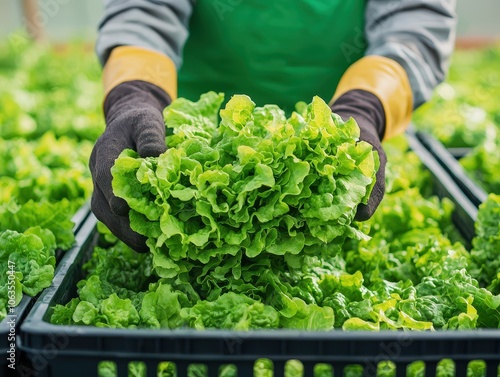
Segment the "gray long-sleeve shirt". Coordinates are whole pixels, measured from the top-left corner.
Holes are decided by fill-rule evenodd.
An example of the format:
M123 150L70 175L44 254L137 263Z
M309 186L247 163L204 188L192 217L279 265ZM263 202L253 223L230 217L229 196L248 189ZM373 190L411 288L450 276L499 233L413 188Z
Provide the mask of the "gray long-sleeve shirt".
M433 88L444 79L454 44L456 20L455 9L457 0L367 0L365 15L365 27L364 34L368 44L365 54L383 56L393 59L402 65L408 75L412 89L415 108L430 98ZM122 45L140 46L158 51L170 57L179 68L182 58L182 50L188 36L188 23L193 10L196 5L196 0L105 0L105 13L99 28L99 35L96 48L99 57L103 65L114 47Z

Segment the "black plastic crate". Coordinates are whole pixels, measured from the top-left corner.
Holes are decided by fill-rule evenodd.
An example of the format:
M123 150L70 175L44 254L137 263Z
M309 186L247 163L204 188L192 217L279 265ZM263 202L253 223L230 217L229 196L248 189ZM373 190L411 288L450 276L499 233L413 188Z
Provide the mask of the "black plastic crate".
M90 206L90 202L85 202L77 211L73 217L72 218L72 222L74 223L73 232L75 235L79 231L82 226L87 218L88 218L91 212Z
M447 150L443 144L432 136L426 133L421 132L417 132L416 136L421 142L451 176L459 187L460 187L474 205L478 206L487 199L487 193L478 184L473 181L457 160L466 155L471 150L467 148L459 148L451 150Z
M455 210L452 215L453 220L456 226L459 230L467 243L470 243L472 239L475 235L474 224L477 218L478 209L477 208L478 204L472 202L469 196L464 193L462 188L458 186L456 182L445 168L438 161L430 151L419 140L416 135L409 134L407 137L410 147L418 156L426 168L430 171L432 178L433 192L441 198L446 197L452 200L455 205ZM456 161L453 162L461 168Z
M0 365L0 376L10 376L14 371L9 365L19 366L21 362L27 362L21 359L23 355L19 350L17 340L19 333L20 324L26 316L29 310L33 307L34 301L32 297L24 295L18 306L9 310L7 316L0 324L0 351L2 355L2 359Z
M458 160L464 157L469 153L471 152L473 148L469 148L463 147L465 148L446 148L449 153L456 159Z
M482 360L486 366L486 377L497 377L500 358L500 330L486 329L465 331L406 332L402 331L358 332L346 332L339 330L324 332L309 332L290 330L267 330L244 332L213 330L198 331L190 329L163 330L137 329L109 329L80 326L63 326L50 324L49 319L56 304L67 302L76 295L76 283L83 277L82 264L88 259L97 240L96 221L91 215L79 231L81 249L73 248L65 257L59 268L53 285L44 292L21 327L21 341L20 346L32 362L31 376L71 377L96 377L100 361L114 362L119 377L128 376L129 363L140 362L146 366L146 377L157 376L158 365L163 362L174 362L178 377L187 376L189 367L194 364L206 365L206 377L219 376L220 367L228 364L236 366L239 376L252 376L254 363L261 358L272 360L275 376L283 376L286 363L291 360L299 360L302 364L305 376L314 376L315 365L325 363L332 366L335 377L343 376L345 366L358 365L363 369L362 376L375 376L379 363L388 360L392 361L396 367L396 377L405 376L409 363L422 360L425 364L425 376L434 376L438 363L444 359L452 359L455 365L455 376L466 377L468 362ZM460 230L468 230L464 235L473 235L473 224L478 210L464 195L442 168L416 139L410 137L410 145L431 172L435 182L436 194L450 197L457 205L455 221Z
M10 357L11 342L15 345L15 351L16 365L27 362L17 346L19 337L20 325L34 304L37 298L23 295L19 305L12 309L13 311L7 313L7 317L0 323L0 354L5 355L10 354L0 359L0 376L10 376L14 371L7 366L11 363L6 357ZM74 224L73 233L77 234L83 224L90 214L90 204L87 202L79 208L72 218ZM66 251L62 250L56 250L56 260L58 264L63 257ZM16 334L16 341L11 340L11 334Z

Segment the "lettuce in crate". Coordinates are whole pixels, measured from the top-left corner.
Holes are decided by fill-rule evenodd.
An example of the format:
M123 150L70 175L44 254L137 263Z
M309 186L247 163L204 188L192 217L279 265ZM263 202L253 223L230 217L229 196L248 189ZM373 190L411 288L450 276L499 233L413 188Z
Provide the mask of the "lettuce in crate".
M248 96L234 96L220 112L220 124L218 120L219 107L223 101L223 95L209 92L194 103L181 98L165 109L165 121L172 134L167 137L168 150L157 158L141 158L132 150L123 151L112 169L114 193L128 202L132 229L147 237L156 272L162 277L169 278L197 267L208 266L201 274L208 275L208 267L217 261L218 270L225 267L230 274L233 265L243 265L259 258L314 253L316 246L329 244L332 255L349 238L366 238L353 222L357 206L368 201L379 164L378 155L367 142L359 141L359 129L353 118L344 123L318 96L300 114L295 111L289 119L275 104L257 108Z

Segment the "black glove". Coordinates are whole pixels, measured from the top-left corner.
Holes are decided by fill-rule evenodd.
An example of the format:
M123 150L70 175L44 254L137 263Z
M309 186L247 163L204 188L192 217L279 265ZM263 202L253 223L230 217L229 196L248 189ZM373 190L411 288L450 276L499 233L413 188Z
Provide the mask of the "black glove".
M374 94L363 90L352 90L345 93L336 100L331 106L332 111L341 116L344 121L352 117L356 120L360 129L360 139L372 145L374 149L378 152L380 160L380 167L376 174L376 182L374 186L370 197L368 203L359 205L355 219L359 221L363 221L369 219L373 214L382 200L385 190L385 168L387 159L381 143L385 130L385 114L382 103Z
M157 156L166 151L165 138L165 127L162 113L164 108L171 103L170 97L161 89L155 85L142 81L131 81L120 84L111 90L104 103L104 113L106 121L106 129L97 141L92 152L89 164L94 184L94 189L91 202L91 208L96 217L106 225L114 235L138 252L147 252L146 238L131 230L128 213L130 208L123 199L114 196L111 184L112 179L111 168L114 164L115 160L123 150L129 148L138 152L141 157L150 157Z

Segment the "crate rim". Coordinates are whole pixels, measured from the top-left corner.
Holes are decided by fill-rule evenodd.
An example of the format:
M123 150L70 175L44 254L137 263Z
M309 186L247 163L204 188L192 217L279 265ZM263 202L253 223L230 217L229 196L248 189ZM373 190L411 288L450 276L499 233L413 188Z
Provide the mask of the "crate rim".
M442 183L446 186L451 196L459 202L461 206L465 209L470 216L472 220L477 221L477 216L478 208L463 191L447 170L427 147L421 142L418 131L416 134L408 134L408 142L413 151L417 154L419 158L430 171L434 175L439 178Z
M488 193L476 183L475 183L467 172L458 162L449 150L444 146L442 142L429 133L422 131L417 131L415 135L428 152L432 154L437 161L449 174L454 181L474 205L478 206L487 199ZM475 148L470 148L471 150Z
M328 331L311 331L280 329L270 330L254 330L244 331L211 329L197 330L188 328L170 329L135 329L105 328L77 325L58 325L48 323L42 320L42 325L31 323L27 320L23 325L23 332L34 334L46 334L50 330L50 336L62 333L69 336L74 335L97 336L104 338L139 336L147 338L156 338L159 333L164 339L173 338L209 339L216 337L244 339L257 336L262 339L272 339L279 338L280 340L295 339L299 336L303 340L342 340L345 336L352 340L360 339L367 340L386 340L390 341L397 340L405 335L410 335L418 340L435 340L435 338L450 340L470 339L476 337L484 339L500 339L500 329L479 328L472 330L444 330L440 329L431 331L384 330L376 331L345 331L341 329L335 329ZM36 311L41 311L44 309L39 307Z
M14 308L15 312L16 324L16 337L19 333L19 327L22 322L24 316L27 315L27 311L29 307L32 303L33 297L23 294L20 303ZM8 313L6 317L0 322L0 335L2 338L0 344L0 351L3 355L7 352L9 341L8 343L7 338L10 328L8 322L9 318L14 315ZM2 358L2 363L6 362L8 361Z

